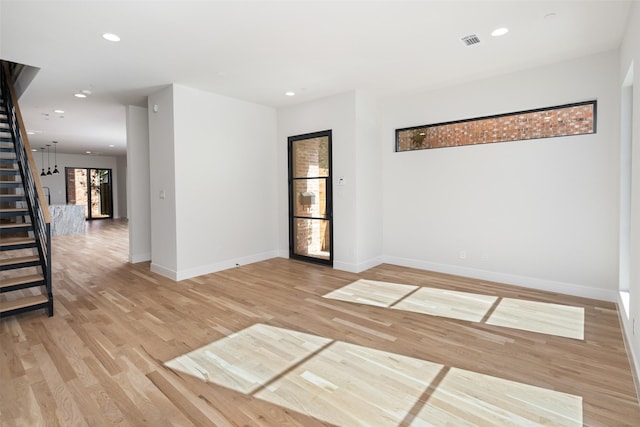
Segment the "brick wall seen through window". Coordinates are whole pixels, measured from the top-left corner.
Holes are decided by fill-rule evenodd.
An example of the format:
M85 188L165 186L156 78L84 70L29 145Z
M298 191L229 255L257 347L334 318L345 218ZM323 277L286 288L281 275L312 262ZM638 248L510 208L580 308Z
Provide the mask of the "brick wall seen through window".
M491 143L586 134L596 133L596 120L597 100L585 102L493 116L437 124L427 125L396 130L396 151L405 151Z

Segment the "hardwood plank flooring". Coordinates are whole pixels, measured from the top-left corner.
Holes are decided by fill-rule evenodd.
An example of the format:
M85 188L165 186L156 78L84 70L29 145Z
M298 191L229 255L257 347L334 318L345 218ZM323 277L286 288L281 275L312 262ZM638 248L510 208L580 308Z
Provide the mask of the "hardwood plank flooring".
M544 405L562 395L570 407L580 398L584 426L640 426L640 410L614 304L383 264L358 275L290 260L274 259L176 283L149 271L149 263L128 264L126 221L92 221L86 234L53 237L55 316L51 318L37 311L0 320L0 426L58 425L121 426L154 425L283 426L372 425L382 424L361 414L355 402L339 409L301 396L302 406L291 405L285 395L304 381L331 387L318 372L332 371L331 384L337 386L353 377L340 369L347 350L360 349L370 358L389 354L441 369L428 378L429 386L410 389L411 401L400 401L403 417L399 425L420 425L422 419L441 426L446 420L460 426L463 419L472 425L502 425L500 419L473 417L477 402L491 399L495 408L512 407L514 402L503 404L504 396L539 393L538 397L521 398L523 406ZM584 309L584 340L579 340L488 324L326 298L322 297L360 279L407 284L514 299L580 307ZM271 376L266 385L250 392L214 383L165 366L167 362L206 346L218 344L257 325L311 335L333 342L319 358L315 352L293 368ZM475 394L479 389L494 390L494 394L460 402L458 396ZM357 379L359 389L374 389L372 378ZM286 358L278 344L269 351ZM450 419L456 410L467 418ZM407 387L389 377L394 387ZM385 388L377 387L375 391L384 397ZM351 418L333 418L335 412Z

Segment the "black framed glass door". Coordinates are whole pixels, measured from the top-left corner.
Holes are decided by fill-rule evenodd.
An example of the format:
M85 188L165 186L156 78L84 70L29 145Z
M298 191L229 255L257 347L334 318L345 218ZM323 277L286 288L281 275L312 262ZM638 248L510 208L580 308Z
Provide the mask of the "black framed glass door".
M289 225L290 247L289 254L291 258L329 265L333 265L332 195L331 164L331 130L289 137L288 142L289 164Z
M65 167L65 174L66 194L67 204L85 205L85 218L89 220L113 218L112 172L112 169L84 168Z

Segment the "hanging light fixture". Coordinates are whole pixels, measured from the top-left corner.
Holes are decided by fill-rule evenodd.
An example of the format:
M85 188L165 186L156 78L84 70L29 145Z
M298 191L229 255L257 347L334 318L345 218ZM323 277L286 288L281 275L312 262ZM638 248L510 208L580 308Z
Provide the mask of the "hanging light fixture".
M58 141L52 141L54 145L54 168L53 175L56 175L60 173L57 167L57 145Z
M44 152L45 148L43 147L41 150L42 156L41 154L42 160L42 171L40 175L41 176L46 176L46 174L44 170Z
M46 174L47 176L51 176L52 174L50 167L50 148L49 150L50 144L47 144L47 148L48 162L48 170Z

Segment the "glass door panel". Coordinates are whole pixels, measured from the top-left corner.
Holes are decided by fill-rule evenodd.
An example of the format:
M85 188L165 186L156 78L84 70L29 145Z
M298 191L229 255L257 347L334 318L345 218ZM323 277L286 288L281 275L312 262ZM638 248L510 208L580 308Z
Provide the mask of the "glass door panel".
M332 229L331 146L331 130L317 133L289 137L289 195L290 217L290 257L320 263L331 265L333 260L332 247Z
M67 204L81 205L85 206L85 218L89 220L96 219L113 218L112 205L112 173L111 169L77 168L68 167L65 170Z
M111 188L111 171L106 169L90 169L91 195L91 219L104 218L108 218L112 217Z

